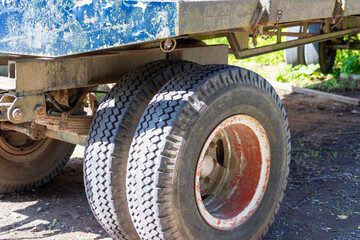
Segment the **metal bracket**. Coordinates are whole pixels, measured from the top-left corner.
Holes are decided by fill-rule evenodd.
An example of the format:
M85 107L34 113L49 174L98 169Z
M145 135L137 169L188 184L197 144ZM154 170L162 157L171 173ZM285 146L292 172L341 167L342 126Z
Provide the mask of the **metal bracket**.
M232 53L233 53L238 60L240 57L239 53L249 48L249 33L243 32L235 32L231 33L228 33L227 35L227 39L230 45Z
M1 114L0 117L0 121L9 121L15 124L27 122L34 120L39 117L39 107L44 109L45 105L45 101L42 93L34 93L24 94L20 95L7 93L1 97L0 102L0 110Z

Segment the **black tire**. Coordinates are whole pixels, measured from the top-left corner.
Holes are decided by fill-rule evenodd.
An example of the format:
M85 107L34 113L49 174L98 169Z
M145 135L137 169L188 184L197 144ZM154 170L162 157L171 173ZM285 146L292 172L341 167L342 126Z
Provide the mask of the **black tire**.
M305 45L305 61L307 65L312 64L320 64L320 69L322 73L327 74L331 71L334 65L335 60L336 56L336 49L334 49L326 48L327 43L331 43L331 41L326 41L328 42L324 42L318 43L320 42ZM321 32L321 24L315 24L313 25L309 25L308 32L309 33L320 34Z
M149 63L138 68L124 76L111 90L100 105L97 111L91 126L87 141L84 160L84 178L87 197L92 210L96 218L106 231L115 239L138 239L137 233L133 227L129 214L126 196L126 190L125 186L128 151L135 131L139 121L145 109L152 98L161 87L173 77L183 71L193 68L196 64L184 61L172 60L174 61L161 61Z
M336 49L326 48L328 47L326 47L328 43L331 43L331 41L326 41L328 42L323 42L319 43L319 55L320 71L325 74L326 74L330 73L334 65L336 57L337 51Z
M212 65L188 71L177 76L165 85L155 96L150 103L141 119L130 148L127 176L127 193L129 209L134 225L139 235L143 239L259 239L263 237L272 223L280 205L286 185L289 168L290 156L290 136L286 114L280 99L270 84L264 79L255 73L245 69L223 65ZM250 219L235 229L224 231L215 229L205 222L199 211L195 198L195 186L197 159L204 144L209 135L220 122L236 114L241 114L250 116L260 122L264 129L270 142L271 160L270 172L268 184L265 194L259 206Z
M42 140L36 141L20 133L8 131L0 131L0 193L5 193L27 191L38 188L48 182L56 176L66 164L74 150L75 145L48 138Z
M300 46L292 48L289 49L285 49L285 55L284 53L285 61L286 63L294 66L299 65L305 65L304 46ZM287 28L287 32L296 33L301 33L302 31L302 27L300 26L293 26L295 27L291 27ZM286 36L285 39L285 41L290 41L298 39L298 37L294 37Z

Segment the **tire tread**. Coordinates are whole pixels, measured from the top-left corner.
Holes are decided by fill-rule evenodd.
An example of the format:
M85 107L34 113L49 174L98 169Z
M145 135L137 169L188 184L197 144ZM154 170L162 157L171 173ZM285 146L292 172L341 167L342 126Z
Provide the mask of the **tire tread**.
M210 97L217 89L226 87L234 84L251 85L257 87L272 97L280 112L287 133L288 149L288 158L286 176L288 176L290 159L290 134L286 114L280 99L270 84L262 77L246 69L222 65L209 65L197 69L193 69L178 75L164 86L154 97L147 108L140 121L130 148L127 175L127 192L130 214L139 236L143 239L183 239L177 227L181 224L176 222L174 214L176 210L175 202L171 193L174 186L172 181L176 159L176 152L181 151L180 144L184 137L184 131L191 118L191 113L200 109L204 106L204 100ZM274 216L260 234L259 239L266 233L278 210L283 197L283 192L274 212ZM169 154L169 145L173 152ZM147 180L151 179L151 186ZM286 184L282 187L284 192ZM200 106L194 107L195 103Z

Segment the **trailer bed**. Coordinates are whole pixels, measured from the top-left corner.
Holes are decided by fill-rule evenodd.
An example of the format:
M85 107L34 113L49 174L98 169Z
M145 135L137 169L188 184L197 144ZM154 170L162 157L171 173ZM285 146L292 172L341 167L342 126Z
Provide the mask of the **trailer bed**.
M149 42L174 37L217 32L232 29L250 27L259 15L262 7L266 7L266 12L261 21L265 23L272 23L278 20L277 10L282 10L281 22L303 21L309 19L319 19L333 16L335 9L336 1L322 0L249 0L233 1L164 0L150 1L78 0L26 1L2 0L0 4L0 53L5 53L40 56L56 57L98 50ZM360 6L356 0L342 1L341 14L346 16L360 14Z

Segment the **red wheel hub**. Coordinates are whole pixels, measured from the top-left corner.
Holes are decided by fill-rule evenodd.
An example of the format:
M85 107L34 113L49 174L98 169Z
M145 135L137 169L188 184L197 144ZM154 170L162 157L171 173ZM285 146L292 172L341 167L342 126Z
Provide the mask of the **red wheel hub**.
M261 124L255 119L247 115L236 115L226 119L215 128L206 141L199 157L196 171L195 184L195 193L198 210L205 221L212 227L219 230L231 230L243 224L253 215L260 203L264 195L268 181L270 169L270 148L268 139L265 131Z

